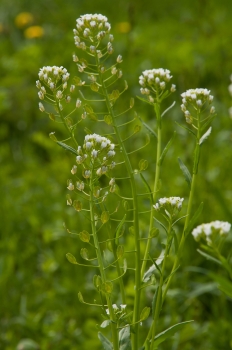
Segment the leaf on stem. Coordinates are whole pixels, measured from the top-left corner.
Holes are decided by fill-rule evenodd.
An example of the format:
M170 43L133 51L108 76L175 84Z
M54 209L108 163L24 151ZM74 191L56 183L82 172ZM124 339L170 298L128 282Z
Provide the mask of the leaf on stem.
M98 337L101 342L103 346L104 350L113 350L113 345L100 331L98 334Z
M113 286L112 282L108 281L103 283L102 284L101 288L102 292L103 292L107 294L111 294L113 290Z
M158 346L159 344L163 342L167 339L174 335L176 332L182 330L188 323L195 322L192 320L188 321L187 321L179 323L171 327L160 333L155 337L154 346Z
M208 137L211 133L212 129L212 127L210 127L200 139L199 141L199 145L201 145Z
M228 296L231 298L232 298L232 282L227 279L224 277L216 274L210 273L209 272L209 277L211 277L214 281L218 283L218 288Z
M139 119L143 125L149 132L153 136L157 138L157 133L156 135L155 131L152 130L143 120L139 115L138 117Z
M155 273L156 267L154 263L153 265L151 265L149 269L145 272L143 278L143 282L145 282L145 283L149 281L151 278L151 277L155 275Z
M171 104L173 105L170 105L161 115L161 119L173 106L174 108L174 106L176 102L175 101Z
M176 135L176 131L174 131L173 135L167 144L162 153L159 160L159 164L162 165L164 159L168 151L172 145L174 141Z
M185 178L185 179L189 186L190 189L191 187L192 178L190 173L188 169L179 157L178 159L179 165L182 172Z
M185 231L185 234L188 235L191 230L192 230L194 225L195 225L195 223L200 215L203 209L203 202L201 202L198 208L191 219Z
M101 328L105 328L110 325L111 321L112 320L105 320L105 322L104 320L100 326Z
M126 326L120 330L119 335L119 350L131 350L130 332L130 326L128 325Z
M189 128L185 126L180 124L177 122L175 122L177 125L191 133L196 137L196 134L193 132L194 131Z

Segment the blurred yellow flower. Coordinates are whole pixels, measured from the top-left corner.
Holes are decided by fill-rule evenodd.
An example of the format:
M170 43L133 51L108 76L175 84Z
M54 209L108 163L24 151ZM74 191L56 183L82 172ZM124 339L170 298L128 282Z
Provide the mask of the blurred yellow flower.
M131 26L129 22L120 22L116 24L116 30L121 33L126 33L130 32L131 28Z
M33 22L34 18L32 14L28 12L22 12L18 14L15 18L15 23L18 28L22 28L29 24L31 24Z
M24 32L24 36L29 39L34 38L38 38L43 36L44 34L44 29L40 26L31 26L27 28Z

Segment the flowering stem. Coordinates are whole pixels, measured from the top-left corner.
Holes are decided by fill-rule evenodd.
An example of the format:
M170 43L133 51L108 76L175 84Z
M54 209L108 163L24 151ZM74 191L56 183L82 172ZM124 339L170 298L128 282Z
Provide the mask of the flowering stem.
M101 253L101 251L96 230L94 214L94 198L93 194L94 192L94 188L93 171L91 174L89 186L90 186L90 212L91 226L94 243L95 248L101 276L103 284L104 283L106 283L106 278L103 261ZM115 317L114 308L113 310L110 294L105 293L108 308L111 322L112 339L113 343L113 348L114 350L118 350L119 349L118 344L118 340L117 325Z
M161 124L160 105L156 103L155 108L156 115L157 121L157 145L156 160L155 177L153 191L153 203L155 202L157 191L158 193L158 188L160 175L161 163L160 165L161 147ZM150 249L152 237L150 236L152 229L153 225L154 213L155 210L152 204L151 209L150 217L149 232L149 236L147 241L141 272L141 278L143 278L146 268L146 266Z
M146 340L145 343L151 340L151 344L150 349L152 350L154 346L154 342L157 329L157 327L159 316L163 302L164 297L162 294L162 290L164 279L164 275L166 264L166 259L168 255L169 245L169 238L171 233L172 227L172 220L170 220L169 225L167 236L167 241L165 249L164 257L160 276L160 282L158 288L154 313L154 317Z
M190 192L187 210L187 213L185 223L177 253L175 259L172 269L164 290L163 297L163 299L166 295L170 284L174 275L174 272L177 268L180 260L184 245L186 237L186 230L189 224L191 217L192 208L194 195L195 193L196 182L196 178L198 170L198 165L200 154L200 147L199 143L200 137L200 117L198 114L198 133L197 133L195 149L194 154L194 161L192 177Z
M120 148L122 152L127 170L130 179L133 201L133 205L134 213L133 217L134 227L135 249L135 295L133 316L134 332L132 335L132 350L138 350L138 327L140 304L140 298L141 292L140 288L141 284L140 271L141 271L140 250L140 242L138 214L138 205L134 173L128 156L123 142L120 135L116 122L115 114L109 99L109 97L102 74L99 73L100 82L102 87L103 95L104 95L107 107L109 113L112 117L113 122L113 126L118 142ZM99 65L99 59L96 54L97 67Z

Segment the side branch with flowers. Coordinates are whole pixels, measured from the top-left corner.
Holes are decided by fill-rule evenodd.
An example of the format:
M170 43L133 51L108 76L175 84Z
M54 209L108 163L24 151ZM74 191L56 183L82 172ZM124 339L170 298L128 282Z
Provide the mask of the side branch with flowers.
M48 114L51 120L63 124L67 135L66 140L57 140L53 132L49 135L59 146L73 154L75 164L71 169L72 179L68 180L67 188L70 192L67 196L67 205L73 207L78 218L84 215L86 228L77 234L79 238L88 248L81 248L80 255L84 263L75 258L72 253L67 253L67 258L70 263L95 270L93 283L99 298L91 303L86 302L80 290L78 296L81 303L93 305L100 309L103 319L98 336L105 350L152 350L157 349L159 344L192 321L185 320L165 330L159 329L159 319L166 296L176 271L180 267L182 253L187 235L192 231L194 238L198 239L202 237L211 247L204 246L205 250L219 259L231 276L231 267L226 263L215 242L224 234L229 232L230 224L217 221L193 229L203 209L203 204L199 203L198 209L194 211L193 202L202 145L212 132L210 124L215 116L215 108L211 106L213 98L209 90L200 88L189 90L182 94L182 108L188 126L180 125L194 137L195 147L191 172L179 158L179 164L189 188L187 211L184 216L178 217L184 198L176 197L159 198L160 185L162 176L162 164L168 151L173 145L175 133L166 146L162 149L162 134L164 127L164 118L174 104L163 112L163 101L176 91L175 85L169 83L172 78L169 69L157 68L144 71L139 78L140 89L142 96L138 98L153 108L156 119L156 129L152 130L145 122L136 116L128 117L135 101L131 99L127 111L120 110L120 99L127 87L127 83L121 84L123 74L121 69L122 55L113 58L113 36L110 32L111 27L106 17L99 14L89 14L78 17L74 34L74 42L81 56L73 55L73 60L80 75L73 78L72 84L68 86L70 75L64 67L43 67L39 72L39 79L36 83L38 90L40 111ZM152 160L155 165L155 174L151 184L146 179L147 162L142 159L139 164L139 170L134 168L134 161L138 152L149 143L148 137L144 145L136 150L129 151L129 145L141 130L141 125L156 137L156 157ZM89 119L95 121L94 130L88 131L83 143L77 131L84 124ZM158 234L163 235L165 246L158 257L153 254L152 245L156 244ZM153 291L153 300L149 306L143 304L143 295L148 287ZM133 278L134 289L133 302L128 297L125 284ZM176 227L181 219L185 220L181 237L177 236ZM172 268L167 270L167 259L171 254L174 256ZM71 112L66 113L66 103L71 104L74 95L75 103ZM150 201L150 209L144 208L143 198ZM142 222L146 219L146 237L142 232ZM125 184L121 191L118 185L119 181ZM133 235L133 248L128 242ZM99 135L100 130L104 130L104 135ZM140 192L145 186L146 192Z

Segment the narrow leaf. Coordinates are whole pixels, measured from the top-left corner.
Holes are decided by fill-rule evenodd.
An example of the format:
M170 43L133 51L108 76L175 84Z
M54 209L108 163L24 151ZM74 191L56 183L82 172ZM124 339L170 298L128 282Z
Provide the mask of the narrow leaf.
M209 273L209 277L211 277L214 281L218 283L218 288L228 296L231 298L232 298L232 282L225 278L225 277L211 273Z
M188 235L189 233L193 228L195 224L195 223L202 212L203 208L203 202L201 202L198 208L191 219L185 231L185 234Z
M155 131L152 130L143 120L139 115L138 117L139 119L144 126L149 132L153 136L157 138L157 133L156 135Z
M98 334L98 337L101 342L103 346L104 350L113 350L113 345L100 331Z
M57 142L58 146L59 145L66 150L76 155L77 155L77 151L73 148L69 146L62 142L58 141Z
M159 160L159 164L162 165L164 159L169 149L172 145L174 141L176 135L176 131L174 131L173 135L167 144L162 153Z
M130 332L130 327L128 324L127 326L121 329L119 333L119 350L131 350Z
M152 205L153 202L153 198L152 191L148 183L143 175L143 174L140 173L140 176L145 185L145 186L150 194L150 199Z
M100 326L101 328L105 328L110 325L111 321L112 320L105 320L105 322L104 320Z
M145 282L145 283L149 281L150 280L152 275L154 275L155 269L156 271L156 266L153 264L144 274L143 278L143 282Z
M77 264L76 258L70 253L67 253L66 256L67 260L71 263L73 264Z
M195 133L193 132L194 131L189 128L185 126L180 124L177 122L175 122L177 125L191 133L196 137L197 137Z
M163 117L173 106L174 108L174 106L176 102L175 100L172 104L173 105L171 105L162 113L161 117Z
M180 158L178 158L179 165L182 172L185 178L185 179L191 189L191 186L192 178L190 173L188 169L184 164Z
M200 145L207 139L210 134L212 130L212 127L210 127L200 139L199 142Z
M198 254L200 254L208 260L210 260L220 265L222 265L220 260L217 259L208 254L203 251L199 249L196 250L200 253Z
M185 325L189 323L194 322L193 320L189 320L191 321L187 321L179 323L171 327L160 333L155 337L154 346L158 346L160 343L164 342L164 341L172 336L178 331L182 330L185 326Z

